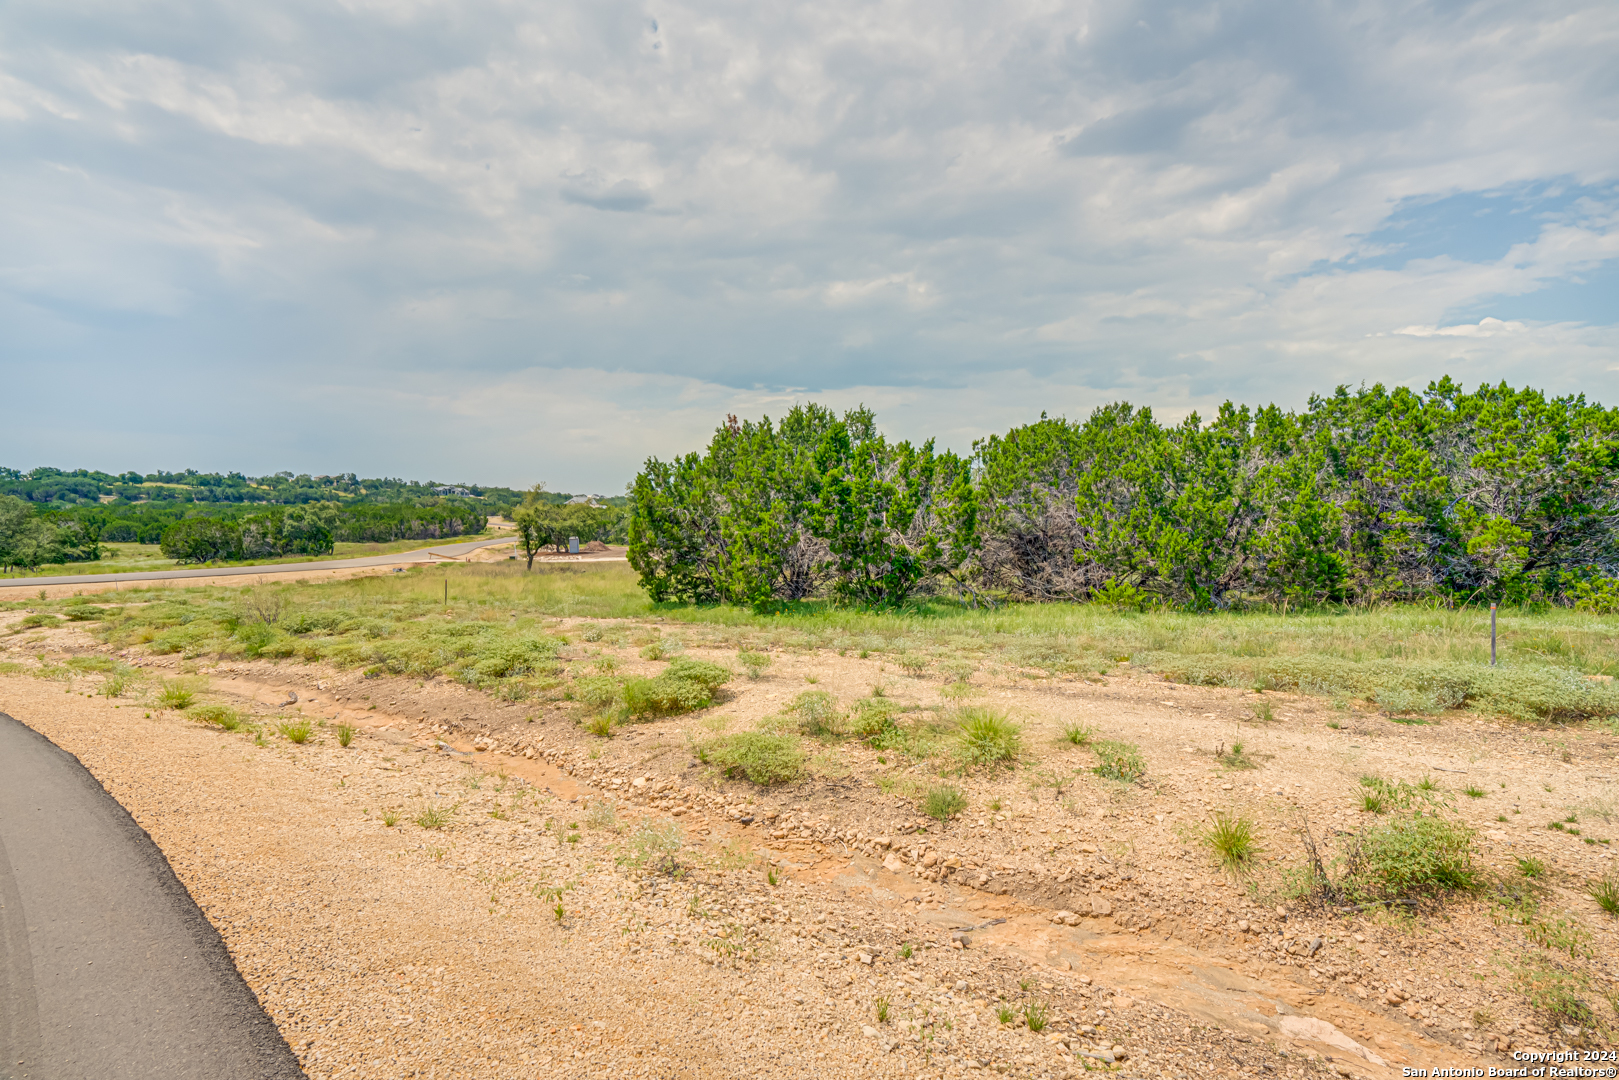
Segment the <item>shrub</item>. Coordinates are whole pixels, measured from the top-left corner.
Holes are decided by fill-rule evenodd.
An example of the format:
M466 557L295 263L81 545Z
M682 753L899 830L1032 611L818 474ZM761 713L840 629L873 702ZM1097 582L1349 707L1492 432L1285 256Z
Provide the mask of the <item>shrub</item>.
M961 813L969 805L965 796L957 787L949 785L936 785L928 790L923 799L922 808L925 814L942 822L946 822Z
M480 675L491 678L504 678L523 675L542 675L554 673L557 667L556 658L561 642L553 638L534 637L509 639L483 644L480 650L481 655L474 665L474 670Z
M612 715L605 713L599 713L586 720L585 729L591 734L599 738L608 738L612 735L613 722Z
M768 667L772 664L773 660L768 654L749 650L743 650L738 653L738 662L743 665L750 680L757 680L761 678Z
M1400 817L1371 826L1361 834L1349 858L1344 886L1350 894L1366 900L1435 896L1448 892L1473 890L1479 883L1479 873L1472 863L1475 831L1461 822L1430 816Z
M569 695L574 699L597 708L606 708L619 703L623 685L617 680L607 676L591 676L574 680L569 690Z
M897 729L895 717L899 707L887 699L875 698L858 700L850 717L850 730L858 738L869 741L880 741Z
M654 678L633 678L625 681L622 686L623 706L627 716L638 717L677 715L705 708L712 704L713 698L710 688L699 682L673 677L666 672Z
M1201 841L1214 852L1217 862L1225 869L1235 874L1244 874L1249 870L1253 860L1260 850L1255 834L1255 822L1240 815L1215 812L1213 824L1203 831Z
M996 765L1015 761L1022 753L1022 734L1020 726L1010 720L1005 713L985 707L966 707L956 713L956 739L961 755L969 765Z
M1145 764L1138 747L1131 743L1111 740L1093 742L1092 749L1099 759L1094 771L1103 778L1132 783L1142 778L1145 773Z
M707 759L729 777L742 776L751 782L763 786L790 782L800 776L805 764L805 755L798 737L757 731L736 734L713 740L704 747Z
M835 737L840 734L840 716L835 697L827 691L802 691L786 708L798 717L800 731L805 735L821 738Z

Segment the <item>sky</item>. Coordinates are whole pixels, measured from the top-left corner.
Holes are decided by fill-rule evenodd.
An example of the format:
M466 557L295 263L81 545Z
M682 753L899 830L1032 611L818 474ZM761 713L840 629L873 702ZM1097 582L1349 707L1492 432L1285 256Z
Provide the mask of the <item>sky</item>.
M977 3L825 0L812 4L362 0L270 3L9 1L0 7L0 380L6 402L0 465L341 473L619 493L646 458L699 450L728 413L779 416L798 401L871 406L889 435L956 448L1016 425L1127 399L1173 421L1229 400L1297 408L1338 385L1507 382L1619 404L1619 5L1593 2Z

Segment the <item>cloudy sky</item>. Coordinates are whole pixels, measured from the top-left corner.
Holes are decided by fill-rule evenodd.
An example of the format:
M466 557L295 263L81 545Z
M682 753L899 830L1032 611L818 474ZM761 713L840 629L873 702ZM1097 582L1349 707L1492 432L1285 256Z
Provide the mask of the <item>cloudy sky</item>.
M1228 399L1298 406L1338 384L1508 381L1619 402L1619 4L1592 2L963 3L885 0L804 4L369 0L264 3L9 1L0 7L0 369L7 402L0 465L328 471L618 492L644 458L698 448L726 412L779 415L796 400L871 404L890 433L954 446L1048 413L1075 416L1122 397L1174 418Z

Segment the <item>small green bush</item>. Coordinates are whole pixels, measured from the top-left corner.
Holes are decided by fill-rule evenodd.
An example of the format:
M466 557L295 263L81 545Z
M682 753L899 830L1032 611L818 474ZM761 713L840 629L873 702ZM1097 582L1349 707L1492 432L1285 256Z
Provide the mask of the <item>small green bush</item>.
M893 701L883 698L868 698L857 701L849 719L849 727L852 734L861 739L869 741L881 740L896 730L897 726L895 717L900 709Z
M1093 742L1092 749L1099 760L1094 772L1103 778L1132 783L1138 781L1145 775L1146 767L1138 746L1127 742L1109 740Z
M666 820L662 822L644 821L630 839L626 853L619 858L620 864L674 874L680 870L675 859L683 843L681 831L674 822Z
M750 680L757 680L763 677L765 670L772 664L773 660L768 654L750 650L743 650L738 653L738 661L745 669L747 676Z
M975 706L960 709L956 715L957 729L956 737L960 753L969 765L998 765L1015 761L1022 753L1022 729L1003 712L985 707Z
M966 809L968 802L964 794L956 787L949 785L936 785L928 790L922 801L923 812L941 822L947 822Z
M818 738L832 738L841 734L840 725L841 716L834 696L826 691L815 690L802 692L787 706L787 710L797 716L802 734Z
M1430 816L1397 817L1374 825L1361 834L1349 858L1344 886L1350 894L1368 901L1438 895L1448 892L1472 890L1478 886L1481 876L1473 864L1473 848L1476 831L1459 821Z
M711 741L704 746L706 759L728 776L741 776L758 785L765 786L791 782L802 773L807 758L797 736L754 731L725 736Z
M449 826L453 819L454 814L453 810L446 810L436 806L428 806L423 809L414 820L419 827L432 830L440 830Z

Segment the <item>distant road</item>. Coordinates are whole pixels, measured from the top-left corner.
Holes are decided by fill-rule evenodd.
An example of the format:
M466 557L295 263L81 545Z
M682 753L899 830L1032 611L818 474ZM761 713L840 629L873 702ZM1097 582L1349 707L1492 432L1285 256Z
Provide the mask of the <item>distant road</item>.
M513 543L514 537L507 537L459 543L370 557L313 562L103 574L71 575L8 579L0 579L0 589L49 586L199 578L290 573L305 573L387 565L436 562L441 558L458 558L484 547Z

